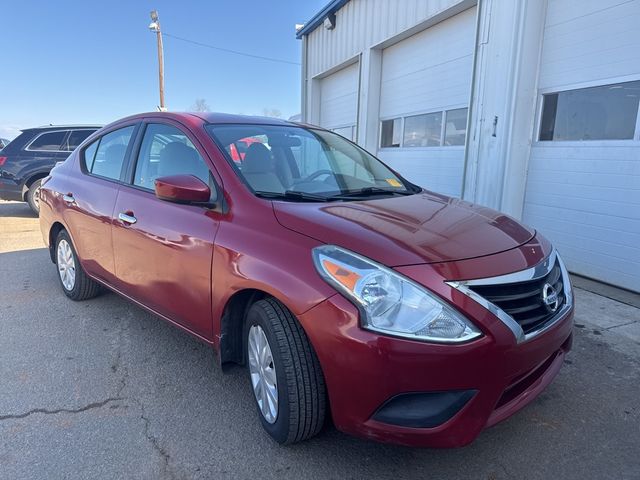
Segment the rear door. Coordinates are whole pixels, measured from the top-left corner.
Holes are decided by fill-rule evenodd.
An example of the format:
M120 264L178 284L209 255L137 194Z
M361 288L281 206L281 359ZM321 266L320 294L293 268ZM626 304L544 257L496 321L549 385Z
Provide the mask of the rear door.
M42 173L47 174L58 161L63 161L68 157L69 152L60 151L69 133L69 129L60 129L62 130L46 131L36 135L25 147L21 153L21 162L22 170L16 176L24 181L28 180L35 175Z
M217 193L216 182L205 158L206 154L195 139L179 124L167 121L159 122L146 124L131 173L129 185L121 185L113 217L113 244L118 288L143 304L205 338L212 336L211 307L211 276L214 239L219 225L218 213L203 206L178 204L158 199L154 192L154 182L157 177L181 174L195 175L209 185Z
M114 265L111 229L114 207L123 175L125 160L131 150L138 123L116 127L95 140L80 151L77 160L80 164L78 175L70 180L66 185L66 190L63 194L66 207L63 215L84 268L88 273L109 283L113 283L115 270Z

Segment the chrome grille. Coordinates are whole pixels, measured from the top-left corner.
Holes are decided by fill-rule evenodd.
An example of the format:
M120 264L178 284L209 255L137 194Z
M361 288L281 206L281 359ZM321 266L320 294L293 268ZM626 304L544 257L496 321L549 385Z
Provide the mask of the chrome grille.
M515 283L492 285L474 285L469 288L511 316L521 327L525 335L536 330L553 318L565 303L566 299L563 291L564 289L561 269L557 260L549 273L541 278L533 280ZM545 285L551 285L557 296L557 301L551 307L545 304L543 297Z
M446 281L447 284L475 300L500 319L513 333L517 342L522 342L534 337L548 329L571 310L573 303L572 291L568 271L554 249L550 255L537 265L528 269L494 277L459 281Z

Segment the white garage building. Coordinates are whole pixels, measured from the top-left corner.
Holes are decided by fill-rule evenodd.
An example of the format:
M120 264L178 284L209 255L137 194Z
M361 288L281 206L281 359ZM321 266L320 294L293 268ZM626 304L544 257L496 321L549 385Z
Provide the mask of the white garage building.
M460 197L504 211L539 229L553 241L574 273L640 292L640 118L637 110L640 97L640 0L334 0L296 33L303 43L302 88L302 120L329 128L358 142L411 180L425 188Z

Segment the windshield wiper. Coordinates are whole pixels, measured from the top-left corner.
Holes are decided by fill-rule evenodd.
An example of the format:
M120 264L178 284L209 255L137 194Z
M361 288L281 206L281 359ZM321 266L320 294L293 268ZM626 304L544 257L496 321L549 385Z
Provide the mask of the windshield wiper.
M326 202L333 199L333 197L328 197L326 196L303 192L290 190L283 192L278 192L256 191L255 192L256 195L263 198L276 199L281 199L299 201Z
M393 195L399 195L403 196L410 195L416 193L408 190L393 190L377 187L366 187L361 189L350 191L345 192L340 194L329 197L331 199L347 199L359 197L366 197L380 194Z
M282 192L254 191L256 195L263 198L274 199L279 199L303 202L326 202L340 200L352 200L356 198L360 198L381 195L399 195L404 196L416 193L409 190L394 190L377 187L366 187L358 190L347 191L343 193L332 195L320 195L301 191L289 190Z

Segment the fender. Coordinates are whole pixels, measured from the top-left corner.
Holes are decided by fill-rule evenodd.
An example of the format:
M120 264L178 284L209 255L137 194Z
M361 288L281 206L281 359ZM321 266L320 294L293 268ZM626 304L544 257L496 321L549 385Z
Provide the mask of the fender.
M246 221L221 222L214 250L212 276L212 326L214 347L220 353L221 337L224 333L222 319L227 305L232 297L239 292L253 290L263 292L281 301L294 315L299 316L336 293L317 273L310 253L311 249L322 244L318 241L278 225L270 205L262 213L253 211L254 228L246 228ZM261 260L265 255L261 254L265 249L269 250L270 263ZM274 228L280 230L277 235L272 235ZM234 322L243 321L236 318ZM302 283L301 278L307 279Z

